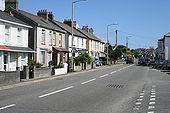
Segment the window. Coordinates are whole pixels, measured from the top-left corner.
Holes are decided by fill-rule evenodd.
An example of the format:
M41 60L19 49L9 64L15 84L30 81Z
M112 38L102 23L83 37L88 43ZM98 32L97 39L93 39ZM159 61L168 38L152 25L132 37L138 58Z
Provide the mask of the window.
M62 47L62 34L59 34L59 47Z
M9 25L5 25L5 42L10 42L10 26Z
M0 50L0 69L1 71L3 62L1 61L3 61L2 58L2 52Z
M42 30L42 36L41 43L44 44L45 44L45 30Z
M40 62L41 64L45 64L45 51L41 51L41 57Z
M52 31L50 31L49 34L49 45L52 45L52 41L53 39L52 35Z
M18 43L22 43L22 30L23 29L19 28L17 30L17 41Z
M56 46L57 44L56 43L56 38L57 40L56 35L56 33L54 31L53 36L53 45Z

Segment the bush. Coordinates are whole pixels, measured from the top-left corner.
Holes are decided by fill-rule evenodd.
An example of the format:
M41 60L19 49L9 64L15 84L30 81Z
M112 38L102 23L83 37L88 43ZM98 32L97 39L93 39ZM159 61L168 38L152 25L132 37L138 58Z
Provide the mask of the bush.
M49 67L51 66L55 66L53 67L57 66L57 61L49 61L48 65L49 63Z
M34 67L35 66L37 68L41 68L43 65L44 64L36 63L37 62L33 60L29 60L28 63L29 68L32 70Z

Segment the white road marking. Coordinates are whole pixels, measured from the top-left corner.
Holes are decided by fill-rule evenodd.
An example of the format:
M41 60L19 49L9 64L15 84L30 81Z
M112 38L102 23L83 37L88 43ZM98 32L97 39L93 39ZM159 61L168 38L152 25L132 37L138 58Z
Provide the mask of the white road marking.
M152 105L156 103L155 102L151 102L148 104Z
M99 77L102 78L108 76L110 74L106 74L101 76Z
M142 91L142 93L145 93L145 91Z
M0 108L0 110L6 109L12 107L13 107L17 104L10 104L12 105L8 105Z
M117 73L116 72L118 71L114 71L109 74Z
M149 97L153 98L154 97L155 99L156 95L152 95Z
M151 95L156 95L155 91L154 93L151 93Z
M144 99L137 99L137 101L142 101Z
M55 94L69 89L71 89L75 86L69 86L71 87L67 87L53 92L49 93L39 96L39 98L41 98Z
M140 98L143 98L145 96L140 96Z
M153 85L151 86L154 88L157 86Z
M154 106L148 106L148 109L154 109L156 107Z
M150 98L150 101L155 101L157 99L153 98Z
M154 113L154 111L148 111L150 112L146 112L149 113Z
M140 93L140 95L144 95L146 93Z
M157 92L154 90L150 91L153 92Z
M92 79L81 83L82 84L87 84L88 83L96 80L96 78Z
M140 105L141 103L142 102L137 102L136 105Z

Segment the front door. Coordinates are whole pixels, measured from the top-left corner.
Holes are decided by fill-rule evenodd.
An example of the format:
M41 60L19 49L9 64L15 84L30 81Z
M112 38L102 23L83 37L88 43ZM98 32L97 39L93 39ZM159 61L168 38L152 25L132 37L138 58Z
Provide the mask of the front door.
M8 52L4 52L4 71L8 71L9 70L8 59Z

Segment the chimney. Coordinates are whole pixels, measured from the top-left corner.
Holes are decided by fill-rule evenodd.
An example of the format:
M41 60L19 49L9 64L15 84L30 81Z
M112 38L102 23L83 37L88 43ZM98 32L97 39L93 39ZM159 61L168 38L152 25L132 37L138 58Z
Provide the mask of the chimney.
M83 30L87 32L89 32L89 30L88 26L83 26L82 29Z
M52 20L54 19L54 14L51 12L48 13L48 18Z
M64 24L66 24L70 26L71 27L72 26L72 22L71 19L65 19L64 22ZM74 26L77 30L78 26L78 25L76 21L73 21L73 28Z
M38 16L43 18L47 20L48 20L48 11L46 10L39 10L37 14Z
M89 31L92 35L94 32L93 28L90 28Z
M18 9L18 0L5 0L5 9L11 7L15 9Z

